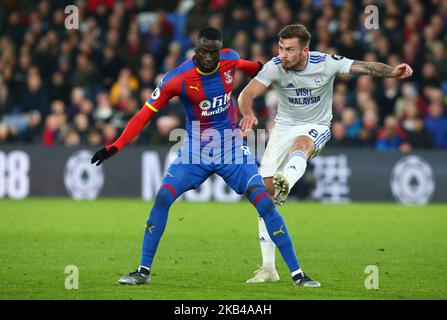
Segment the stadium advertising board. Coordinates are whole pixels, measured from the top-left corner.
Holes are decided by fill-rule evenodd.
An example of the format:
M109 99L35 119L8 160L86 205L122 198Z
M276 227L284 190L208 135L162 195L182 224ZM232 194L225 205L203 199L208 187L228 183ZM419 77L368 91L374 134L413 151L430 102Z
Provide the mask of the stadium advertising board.
M100 197L140 197L145 200L153 200L162 180L165 170L176 154L169 154L169 148L157 148L149 149L137 147L128 147L127 152L108 160L105 166L95 166L89 163L94 150L84 149L27 147L3 147L0 151L0 198L23 199L29 197L69 197L79 200L91 200ZM384 201L418 205L443 202L447 202L447 170L445 166L446 152L429 151L404 154L393 152L380 152L360 150L327 149L317 157L312 159L302 183L311 182L308 187L309 191L303 198L332 203L348 203L354 201ZM187 201L238 201L243 198L228 188L222 178L213 175L199 189L186 192L181 199ZM292 189L291 198L295 195Z

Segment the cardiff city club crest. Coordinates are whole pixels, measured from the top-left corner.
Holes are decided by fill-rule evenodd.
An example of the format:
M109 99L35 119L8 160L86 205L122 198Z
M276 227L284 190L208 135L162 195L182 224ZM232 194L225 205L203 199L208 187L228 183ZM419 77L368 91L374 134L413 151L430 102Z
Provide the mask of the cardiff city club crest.
M226 85L227 83L228 85L232 83L233 81L233 77L231 75L231 70L229 70L225 72L224 73Z
M324 78L321 76L317 76L314 80L314 81L317 86L321 86L324 82Z

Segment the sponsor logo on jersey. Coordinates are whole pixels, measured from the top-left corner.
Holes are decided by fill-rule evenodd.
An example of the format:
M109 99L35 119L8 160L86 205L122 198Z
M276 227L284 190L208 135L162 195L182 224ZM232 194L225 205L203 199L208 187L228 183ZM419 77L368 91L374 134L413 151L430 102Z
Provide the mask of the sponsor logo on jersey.
M318 102L321 100L320 96L313 96L309 97L288 97L288 99L291 104L300 105L304 105L313 104Z
M297 88L299 89L295 89L295 90L297 97L293 97L289 96L288 99L291 104L300 105L304 105L313 104L319 102L321 98L320 96L312 96L312 89L304 88Z
M210 101L208 100L204 100L199 103L199 107L203 110L205 111L210 109L212 105Z
M203 110L201 114L203 116L210 116L223 112L229 107L231 98L231 91L228 93L215 97L210 101L211 100L204 100L199 103L199 107Z

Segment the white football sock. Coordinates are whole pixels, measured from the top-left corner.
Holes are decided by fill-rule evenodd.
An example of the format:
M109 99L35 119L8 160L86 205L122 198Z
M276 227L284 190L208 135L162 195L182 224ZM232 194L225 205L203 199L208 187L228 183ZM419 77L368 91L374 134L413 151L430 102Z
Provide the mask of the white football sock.
M302 272L301 268L297 270L295 270L295 271L291 273L291 274L293 278L296 274L303 273L303 270Z
M263 218L259 217L258 220L259 232L259 236L260 246L262 255L263 265L261 266L268 268L275 268L275 245L273 241L272 241L266 228L265 222L264 222Z
M307 157L305 153L299 150L297 150L292 152L289 156L289 160L284 167L284 172L283 170L284 175L289 183L289 191L297 181L303 176L307 166Z
M145 266L140 265L138 269L139 272L141 269L144 269L148 271L149 272L150 272L150 268Z

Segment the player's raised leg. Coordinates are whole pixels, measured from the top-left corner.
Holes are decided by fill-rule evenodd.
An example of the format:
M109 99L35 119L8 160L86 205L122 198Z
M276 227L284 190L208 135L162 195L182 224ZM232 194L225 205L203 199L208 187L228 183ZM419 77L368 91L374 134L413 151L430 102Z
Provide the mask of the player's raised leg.
M330 129L326 126L320 125L301 126L297 130L303 132L295 137L289 150L287 162L283 165L283 171L276 172L273 177L273 183L275 187L274 202L278 205L283 205L290 191L297 181L304 175L307 165L307 161L319 153L325 144L330 138Z
M277 205L283 205L293 185L303 176L307 166L307 160L314 151L314 144L313 140L306 136L298 136L293 141L289 152L288 159L284 167L283 172L276 172L273 178L273 183L275 187L274 200Z
M136 285L139 284L149 284L150 280L150 272L152 264L157 248L166 226L169 209L176 199L187 190L198 187L210 174L206 169L199 165L185 164L174 164L169 167L156 196L155 201L145 227L140 264L137 270L119 279L120 284Z

